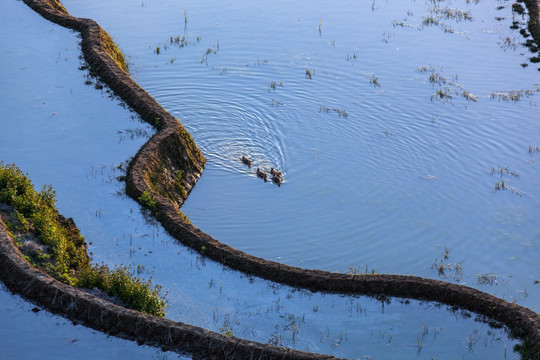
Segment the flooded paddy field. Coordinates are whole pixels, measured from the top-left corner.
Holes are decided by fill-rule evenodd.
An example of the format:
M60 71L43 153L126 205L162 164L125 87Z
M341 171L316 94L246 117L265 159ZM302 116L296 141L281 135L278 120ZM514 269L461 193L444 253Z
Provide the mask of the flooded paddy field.
M537 89L540 76L518 30L509 29L515 15L509 2L367 3L325 9L325 4L235 4L144 2L88 3L68 1L63 4L73 15L94 18L109 32L129 59L131 76L187 127L208 160L207 168L182 210L196 226L223 242L254 255L297 266L337 271L412 274L466 284L538 311L539 280L538 133ZM181 246L141 212L137 204L122 194L123 184L115 180L122 166L154 131L98 85L81 67L77 35L40 18L22 3L13 1L4 20L13 36L4 40L2 106L5 110L2 136L2 161L17 163L38 185L51 183L57 191L61 213L73 217L90 244L96 263L131 264L138 273L165 287L170 305L167 317L240 337L349 358L456 358L517 358L505 332L475 321L475 316L429 303L392 299L388 302L366 298L306 293L230 271ZM285 182L279 187L256 178L255 167L283 170ZM244 153L254 160L251 170L239 161Z

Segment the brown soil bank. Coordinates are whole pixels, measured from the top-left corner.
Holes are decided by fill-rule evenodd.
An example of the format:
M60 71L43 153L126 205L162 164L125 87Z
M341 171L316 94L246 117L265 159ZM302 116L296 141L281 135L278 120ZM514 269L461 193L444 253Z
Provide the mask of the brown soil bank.
M536 42L540 47L540 0L524 0L529 12L529 20L528 27L529 31Z
M164 350L170 350L182 353L188 353L196 359L202 358L213 359L336 359L331 356L304 352L222 335L197 327L124 308L83 291L60 282L30 265L24 258L6 230L5 224L0 216L0 279L10 288L51 311L62 315L76 323L80 323L115 336L135 340L140 344L159 346Z
M131 163L126 180L128 194L151 210L169 233L183 243L195 249L204 255L234 269L277 282L316 291L358 294L391 296L431 300L470 310L501 322L506 325L524 340L532 359L540 359L540 316L531 310L508 302L472 288L414 276L392 275L349 275L297 268L252 256L219 242L186 221L179 208L201 174L204 166L204 159L191 138L175 118L168 113L121 69L121 60L110 38L100 26L92 20L72 17L53 0L23 0L32 8L46 18L63 26L80 31L82 35L82 49L91 71L102 79L129 105L147 121L155 125L160 130L139 151ZM124 320L126 310L121 309L119 315L111 315L111 321L100 327L110 333L125 332L117 329ZM158 342L148 331L139 331L136 335L138 339L144 339L144 333L149 337L144 342ZM21 292L28 294L23 285L25 281L31 282L30 277L25 280L10 283ZM43 300L56 300L49 291L43 288ZM207 348L218 346L215 339L208 337ZM85 313L88 324L92 326L91 319L81 303L79 307ZM186 334L179 338L189 341L191 335ZM156 328L166 329L161 322ZM53 309L70 314L66 309L60 310ZM93 312L97 317L101 316L99 312ZM241 340L234 340L238 345Z

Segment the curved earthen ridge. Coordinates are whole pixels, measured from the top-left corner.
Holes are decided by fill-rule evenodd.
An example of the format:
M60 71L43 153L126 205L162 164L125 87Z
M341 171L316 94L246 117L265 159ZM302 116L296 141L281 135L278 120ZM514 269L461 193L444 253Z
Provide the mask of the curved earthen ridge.
M107 34L94 20L71 17L66 11L50 4L57 4L55 0L24 0L24 2L47 19L66 27L80 31L82 36L82 50L93 73L98 75L110 88L147 121L157 126L159 130L139 151L130 164L126 180L126 192L137 201L145 193L157 202L152 210L167 231L184 244L193 248L202 254L231 268L280 283L311 290L338 293L392 296L436 301L469 310L499 321L522 334L534 351L540 356L540 316L529 309L516 305L469 287L414 276L394 275L355 275L334 273L318 270L303 269L252 256L219 242L186 221L179 208L201 174L204 166L204 159L189 135L180 124L122 70L106 51ZM179 187L175 176L178 170L182 170Z
M528 9L529 13L529 18L528 27L529 31L536 42L540 47L540 0L525 0L525 3Z
M4 221L0 219L0 279L10 288L51 311L59 314L73 321L118 337L135 340L140 344L158 346L164 349L192 355L194 359L324 359L337 359L331 356L305 352L218 334L202 328L142 313L115 305L101 298L60 282L29 264L24 258L8 233Z

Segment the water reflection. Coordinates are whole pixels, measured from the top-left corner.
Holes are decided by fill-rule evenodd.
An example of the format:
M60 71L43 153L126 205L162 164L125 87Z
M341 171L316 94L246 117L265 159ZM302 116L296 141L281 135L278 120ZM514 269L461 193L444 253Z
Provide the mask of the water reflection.
M491 185L492 157L484 156L485 147L500 154L515 154L521 146L495 141L502 128L490 129L476 123L478 114L437 106L436 115L409 107L412 102L430 102L426 79L417 79L415 69L430 60L414 58L407 74L390 74L370 60L348 81L336 82L350 73L325 63L308 51L292 46L292 56L274 55L267 47L246 55L247 50L231 50L231 37L200 30L204 46L178 49L192 52L167 65L148 45L167 38L159 27L148 29L152 41L135 41L141 32L118 31L123 23L102 25L117 39L129 35L130 41L119 43L132 57L134 75L166 108L182 116L210 161L186 208L191 220L219 239L258 255L302 266L345 271L351 266L375 268L382 272L407 272L439 276L432 264L447 245L452 250L452 264L463 262L463 279L476 282L476 274L493 272L503 277L508 273L492 266L492 247L501 252L513 247L514 241L501 247L496 238L481 236L476 244L462 244L458 225L466 224L478 234L501 232L501 217L513 227L522 223L527 229L511 240L534 239L526 234L536 229L527 219L536 216L514 208L508 218L506 199L500 202L495 223L470 223L467 219L482 201L477 184L467 197L447 193L447 189L466 190L480 178ZM13 11L50 31L22 29L17 22L8 22L21 41L5 41L7 82L14 85L10 94L4 89L2 106L11 109L7 117L19 119L16 127L5 123L1 137L3 160L17 163L37 184L52 183L58 192L60 212L73 217L91 244L96 263L128 264L169 291L169 318L260 341L348 357L396 358L398 353L421 358L489 357L496 358L511 357L512 342L500 331L424 302L393 300L389 303L370 298L312 294L242 275L205 260L166 235L161 228L139 214L139 205L121 196L118 167L137 151L151 129L131 118L132 114L85 83L85 73L78 71L76 36L44 21L21 4L13 1ZM239 160L242 153L249 153L259 166L282 168L288 181L279 189L256 180ZM347 65L345 53L354 47L347 38L328 44L337 22L325 19L319 35L316 18L312 29L295 31L315 32L318 48L323 38L325 51L344 48L335 58ZM14 71L22 64L20 45L39 35L42 39L32 53L37 57L24 59L26 73ZM83 16L114 19L114 9L123 9L119 3L111 4L111 13L104 14L94 2ZM200 63L201 50L216 45L219 37L221 50L208 58L208 67ZM502 291L513 297L525 282L514 278ZM519 253L520 266L529 270L537 266L528 253ZM510 163L530 187L532 170ZM472 171L460 171L462 162L472 164L480 157L483 163ZM327 108L346 109L348 116L319 111L322 102ZM36 106L35 97L19 89L32 89L47 109ZM416 90L405 92L404 78L417 84ZM202 20L191 10L188 29ZM463 143L454 143L456 128L463 130ZM132 50L126 44L144 44L144 50ZM298 22L294 15L273 21ZM268 92L271 80L284 85ZM57 56L58 44L47 42L52 36L64 50ZM382 87L368 83L373 73ZM139 5L125 14L151 8ZM305 69L313 69L312 79L305 79ZM493 116L484 108L479 120ZM363 95L346 97L336 90ZM423 249L423 240L438 238ZM402 93L401 104L394 102L396 93ZM230 69L220 75L212 67ZM500 104L502 116L512 112ZM228 46L232 57L222 60ZM510 125L510 134L522 133ZM449 168L436 166L443 159ZM228 88L219 79L229 79Z
M190 358L169 352L163 352L159 349L147 346L138 346L136 342L124 340L106 335L98 331L79 325L75 325L60 316L53 315L10 293L2 283L0 286L0 345L2 352L2 357L6 359L74 359L154 359L159 360L186 359Z

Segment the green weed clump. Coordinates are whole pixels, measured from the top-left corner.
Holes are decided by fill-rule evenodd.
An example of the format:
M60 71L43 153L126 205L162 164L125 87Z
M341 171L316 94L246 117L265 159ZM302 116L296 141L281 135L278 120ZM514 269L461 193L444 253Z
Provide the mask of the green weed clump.
M68 14L67 10L65 8L61 3L60 1L52 0L46 0L46 1L50 6L59 11L63 13Z
M183 198L187 197L187 193L183 185L183 184L185 180L184 176L184 172L181 170L177 170L173 173L175 174L174 185L176 189L181 195Z
M125 303L142 312L153 315L164 317L166 312L167 302L161 295L161 287L157 285L153 287L151 281L144 281L139 278L133 276L133 272L129 268L124 266L116 267L113 271L106 265L92 267L87 269L80 274L77 285L86 288L97 288L104 291L111 296L117 297Z
M33 246L32 257L39 263L50 259L48 269L51 274L63 282L73 285L76 281L76 271L90 265L90 259L86 251L87 246L84 238L71 220L65 218L59 214L55 207L56 203L56 194L50 185L45 185L40 192L35 191L32 183L14 164L5 165L0 161L0 202L13 207L13 221L9 222L10 231L21 233L31 232L43 246Z
M123 54L112 39L108 33L101 29L100 34L101 41L107 53L124 72L128 73L129 69L128 64Z
M40 268L59 280L69 285L90 288L96 287L111 296L116 296L128 306L142 312L163 317L167 306L166 300L161 295L161 286L152 286L151 281L145 281L134 277L127 267L118 267L111 271L106 265L92 265L88 255L86 242L72 219L67 219L58 213L56 206L56 194L50 185L45 185L39 193L28 178L15 164L4 165L0 160L0 204L4 205L1 210L8 214L3 217L9 231L26 259L35 266ZM151 205L151 196L147 194Z
M143 192L143 193L139 198L139 203L140 201L141 205L148 209L152 212L155 213L157 210L156 205L157 207L157 202L155 198L150 194L148 189Z

